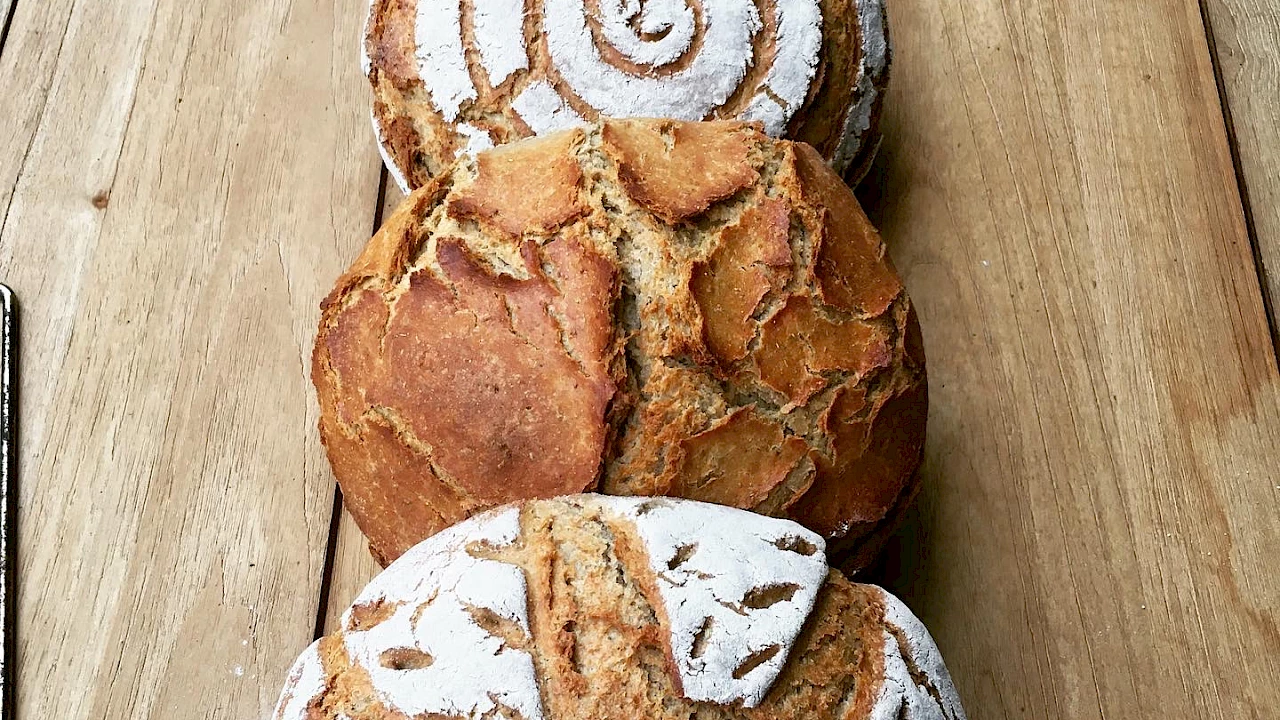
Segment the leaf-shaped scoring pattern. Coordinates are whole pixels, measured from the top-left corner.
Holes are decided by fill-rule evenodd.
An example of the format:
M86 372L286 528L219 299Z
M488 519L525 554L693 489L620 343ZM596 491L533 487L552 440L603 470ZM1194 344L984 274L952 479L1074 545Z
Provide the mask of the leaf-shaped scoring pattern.
M509 646L504 638L477 622L477 611L510 623L527 637L529 632L526 579L518 566L474 556L467 548L475 542L501 548L519 538L519 510L511 508L474 517L417 544L372 581L342 618L344 644L353 664L366 669L374 690L385 705L407 716L432 715L475 717L506 707L528 720L541 720L543 713L532 657L527 651ZM387 615L374 624L361 620L360 608L380 608Z
M690 699L728 704L740 701L747 707L758 706L787 662L791 647L808 617L828 572L823 537L793 522L746 513L741 510L697 502L647 498L610 498L600 503L633 523L648 555L669 626L671 647L685 695Z

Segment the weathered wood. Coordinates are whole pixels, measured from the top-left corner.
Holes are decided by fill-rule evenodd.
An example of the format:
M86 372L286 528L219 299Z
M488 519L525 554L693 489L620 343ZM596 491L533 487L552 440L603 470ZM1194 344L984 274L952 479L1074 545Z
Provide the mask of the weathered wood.
M20 475L18 717L99 718L262 717L274 701L288 665L313 634L318 599L333 493L315 430L316 409L305 373L319 299L366 238L377 184L376 154L368 137L365 86L354 60L362 7L351 3L109 1L20 3L0 64L0 105L6 112L6 131L0 138L1 275L23 300Z
M1275 451L1280 444L1280 389L1198 5L1170 0L1110 2L889 0L896 50L883 150L865 193L922 316L932 391L925 488L913 532L905 533L887 575L931 626L974 718L1228 718L1269 716L1280 703L1279 575L1272 569L1280 549L1280 488Z
M1229 131L1234 142L1247 214L1264 284L1274 342L1280 347L1280 318L1277 314L1280 301L1280 5L1270 0L1203 0L1211 47L1214 51Z
M0 53L3 53L4 41L7 37L5 31L12 12L14 9L14 0L0 0Z
M13 13L8 32L0 49L0 97L3 101L4 132L0 134L0 233L2 233L15 188L29 155L37 126L46 108L53 76L69 23L73 3L68 0L51 0L47 2L26 2L18 6L12 4L14 0L0 0L1 24L11 9ZM0 270L5 267L6 250L4 244L0 244ZM132 40L126 34L118 39L123 46Z

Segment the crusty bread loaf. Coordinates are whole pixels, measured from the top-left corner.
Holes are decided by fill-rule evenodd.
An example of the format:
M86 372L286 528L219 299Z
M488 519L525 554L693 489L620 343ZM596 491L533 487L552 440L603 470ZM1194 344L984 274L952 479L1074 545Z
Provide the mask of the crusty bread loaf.
M291 671L273 720L403 720L407 718L488 718L580 720L730 720L962 720L965 714L939 653L925 628L900 601L877 587L853 584L826 566L822 538L796 524L723 507L682 500L584 495L526 503L483 514L422 542L376 578L342 617L340 628L307 649Z
M924 361L916 319L881 242L846 186L809 146L769 139L753 127L732 122L608 121L599 125L506 146L465 161L407 199L325 300L311 369L320 400L322 437L349 508L383 565L422 539L475 512L514 500L597 490L610 494L683 496L795 519L826 536L854 570L866 562L916 491L926 412Z
M373 123L384 158L402 189L418 188L449 167L456 156L605 117L666 117L691 120L736 118L761 122L768 134L809 142L853 183L860 178L878 142L877 124L888 74L889 54L883 0L660 0L595 3L578 0L487 0L483 3L454 0L372 0L361 61L374 90Z

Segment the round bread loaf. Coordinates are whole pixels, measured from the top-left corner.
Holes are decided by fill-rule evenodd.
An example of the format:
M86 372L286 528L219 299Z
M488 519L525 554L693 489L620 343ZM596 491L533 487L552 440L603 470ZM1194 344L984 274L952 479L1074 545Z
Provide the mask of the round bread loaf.
M295 664L276 710L275 720L401 720L405 718L617 719L957 720L965 717L946 668L927 630L900 601L878 587L854 584L827 568L822 538L795 523L688 500L580 495L507 507L470 519L419 544L375 578L341 619L339 628L307 649Z
M361 61L374 90L373 125L388 168L405 193L448 169L458 155L608 117L652 117L688 120L741 119L760 122L768 134L809 142L853 183L860 178L877 145L881 101L888 76L889 55L883 0L650 0L484 0L372 0Z
M407 198L325 300L311 368L321 407L320 431L346 503L383 565L424 538L480 510L517 500L592 491L624 495L675 495L796 519L828 538L850 570L864 565L916 491L926 417L924 360L916 317L880 240L849 190L808 145L772 140L747 124L613 121L498 148L466 161Z

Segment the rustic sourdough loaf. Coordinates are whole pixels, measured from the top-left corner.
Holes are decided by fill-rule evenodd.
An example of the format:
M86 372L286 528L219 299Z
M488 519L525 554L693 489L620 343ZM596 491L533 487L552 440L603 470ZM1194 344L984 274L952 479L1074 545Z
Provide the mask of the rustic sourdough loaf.
M582 495L511 506L480 515L420 543L371 582L342 617L339 628L306 650L290 672L274 720L391 720L438 718L727 720L733 718L760 720L960 720L965 714L930 634L900 601L878 587L854 584L827 567L821 537L794 523L687 500Z
M808 142L853 182L860 177L876 146L881 101L888 76L889 53L882 0L613 0L607 3L578 0L372 0L361 61L374 90L373 124L387 164L402 189L417 188L447 169L457 155L607 117L665 117L692 120L736 118L761 122L767 133Z
M852 570L866 562L915 492L926 417L924 361L916 317L878 237L848 189L808 145L771 140L752 127L734 122L609 121L508 146L466 160L405 200L324 302L311 370L321 405L321 433L346 503L383 565L424 538L475 512L514 500L596 490L609 494L683 496L795 519L828 537Z

